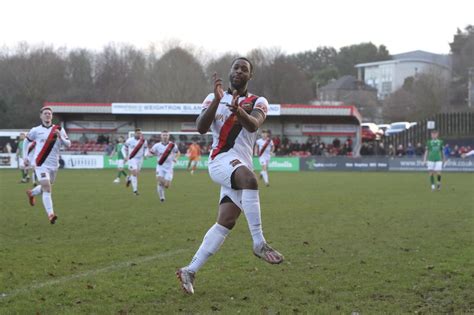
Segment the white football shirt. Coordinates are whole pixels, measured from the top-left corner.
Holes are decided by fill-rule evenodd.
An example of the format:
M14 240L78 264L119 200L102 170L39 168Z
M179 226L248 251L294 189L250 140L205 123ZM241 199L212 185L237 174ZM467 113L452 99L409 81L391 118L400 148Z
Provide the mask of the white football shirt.
M230 111L227 105L231 105L233 95L226 91L219 104L213 121L210 128L213 138L212 149L210 153L210 159L214 159L219 154L226 152L233 152L242 159L243 162L250 166L252 165L252 158L255 141L257 136L257 132L249 132L239 123L235 114ZM249 95L239 97L239 104L249 113L254 109L259 109L266 116L268 109L268 102L266 98L248 94ZM204 110L210 105L214 98L214 93L210 93L203 102L202 107Z

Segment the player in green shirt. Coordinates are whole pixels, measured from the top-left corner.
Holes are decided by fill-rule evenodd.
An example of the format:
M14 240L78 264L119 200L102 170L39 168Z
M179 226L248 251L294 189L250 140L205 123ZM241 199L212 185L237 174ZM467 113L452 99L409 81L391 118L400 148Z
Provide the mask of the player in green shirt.
M21 182L24 183L28 182L29 178L28 174L28 170L25 166L24 163L23 150L24 140L26 136L25 133L20 133L16 154L18 160L18 164L21 172Z
M430 175L431 189L434 191L436 187L439 191L441 187L441 171L443 166L445 162L445 158L443 148L444 145L442 140L438 138L439 134L437 130L431 130L431 139L427 143L423 162L426 163L427 161L428 170ZM437 185L435 185L435 180L434 176L436 172L437 178Z
M120 178L123 174L126 178L128 175L124 170L124 157L122 151L122 150L124 143L124 139L121 135L118 139L118 143L116 144L114 149L111 155L116 154L117 160L117 165L118 173L116 178L113 183L120 183Z

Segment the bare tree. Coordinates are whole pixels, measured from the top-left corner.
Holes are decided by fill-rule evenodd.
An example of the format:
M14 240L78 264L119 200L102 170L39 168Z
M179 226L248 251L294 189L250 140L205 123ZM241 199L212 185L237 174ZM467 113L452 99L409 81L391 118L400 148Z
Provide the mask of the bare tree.
M447 106L449 101L448 94L449 81L438 73L432 71L430 72L422 73L413 78L407 78L403 86L384 101L384 117L389 120L396 121L404 120L411 121L415 121L427 118L442 111Z
M170 50L163 55L153 66L151 70L151 82L155 101L162 102L201 102L203 98L208 92L208 85L201 65L191 53L179 47Z

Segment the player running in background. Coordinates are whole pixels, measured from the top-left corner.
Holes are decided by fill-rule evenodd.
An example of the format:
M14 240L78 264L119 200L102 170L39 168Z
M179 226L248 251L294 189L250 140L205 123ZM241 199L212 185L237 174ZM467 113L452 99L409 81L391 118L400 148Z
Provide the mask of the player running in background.
M268 167L271 156L274 151L274 145L272 140L270 131L265 131L265 129L262 133L262 137L256 141L256 154L259 158L259 161L262 168L260 174L264 181L267 188L269 185Z
M443 141L440 139L438 139L439 134L437 130L431 130L431 140L428 140L425 151L423 162L424 164L428 160L427 165L430 177L431 188L433 191L437 188L439 191L441 188L441 174L442 168L445 162L445 159L443 147ZM437 176L437 183L435 186L435 173Z
M27 157L23 157L23 149L24 141L26 136L25 133L20 133L17 147L16 154L18 161L19 168L21 172L21 183L27 183L29 180L28 171L28 167L26 167L24 161Z
M227 92L222 89L222 80L214 76L214 93L209 94L203 102L203 109L197 120L198 131L204 135L210 128L213 135L213 142L209 160L209 173L212 180L221 186L217 221L207 232L199 248L189 264L185 267L179 269L176 274L185 292L189 294L194 294L194 278L197 271L205 264L209 257L216 253L235 224L241 212L245 215L253 241L253 251L256 256L272 264L277 264L283 262L283 256L268 245L263 235L261 219L258 182L253 170L252 156L258 129L265 120L268 109L268 101L264 98L248 93L247 88L248 81L252 78L252 65L248 59L240 57L232 62L229 78L231 87Z
M43 107L40 112L41 125L33 128L28 132L23 145L23 156L27 158L29 143L36 141L36 145L34 151L34 159L33 164L35 173L40 185L35 186L32 190L27 191L29 201L32 206L35 204L35 196L42 193L42 198L44 207L48 215L48 219L52 225L56 222L57 218L53 208L53 204L51 195L52 189L52 185L55 181L59 165L60 146L64 145L68 148L71 144L66 133L59 125L52 125L53 113L51 107ZM29 159L24 159L25 167L30 165Z
M144 138L142 134L141 129L137 128L135 131L134 136L129 138L125 143L122 148L122 153L124 157L124 161L128 164L131 175L127 177L126 187L128 187L132 184L133 193L138 196L138 176L140 172L144 157L145 157L148 146L147 142Z
M150 155L156 155L157 157L156 177L157 181L157 190L161 202L165 202L165 187L167 190L170 186L173 176L173 167L180 155L179 151L175 143L169 141L170 134L166 130L161 132L161 142L157 143L152 147L150 151Z
M124 137L120 136L117 143L114 148L113 152L111 154L112 157L115 153L116 154L117 168L118 171L116 179L112 182L116 183L120 183L120 178L122 175L126 178L127 178L127 174L124 170L124 156L122 150L122 149L124 145Z
M201 157L201 150L200 146L194 138L189 146L186 155L188 156L189 160L187 168L188 172L190 169L190 173L193 174L197 167L197 165Z

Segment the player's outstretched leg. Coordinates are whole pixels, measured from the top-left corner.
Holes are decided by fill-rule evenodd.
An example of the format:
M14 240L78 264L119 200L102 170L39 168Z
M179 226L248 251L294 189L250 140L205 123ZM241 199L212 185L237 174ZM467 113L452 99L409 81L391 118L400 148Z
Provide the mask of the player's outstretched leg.
M219 206L219 212L217 222L208 231L204 237L201 245L193 257L189 265L178 270L176 274L181 283L181 286L186 293L190 294L194 294L194 279L196 274L212 255L216 253L222 245L233 227L241 212L239 208L228 198L225 198Z
M278 264L283 262L284 258L282 254L272 248L267 244L263 234L261 219L260 203L259 198L258 183L254 173L245 167L239 167L234 172L235 183L238 189L242 189L242 205L243 211L248 223L249 228L253 241L253 251L256 256L271 264Z

